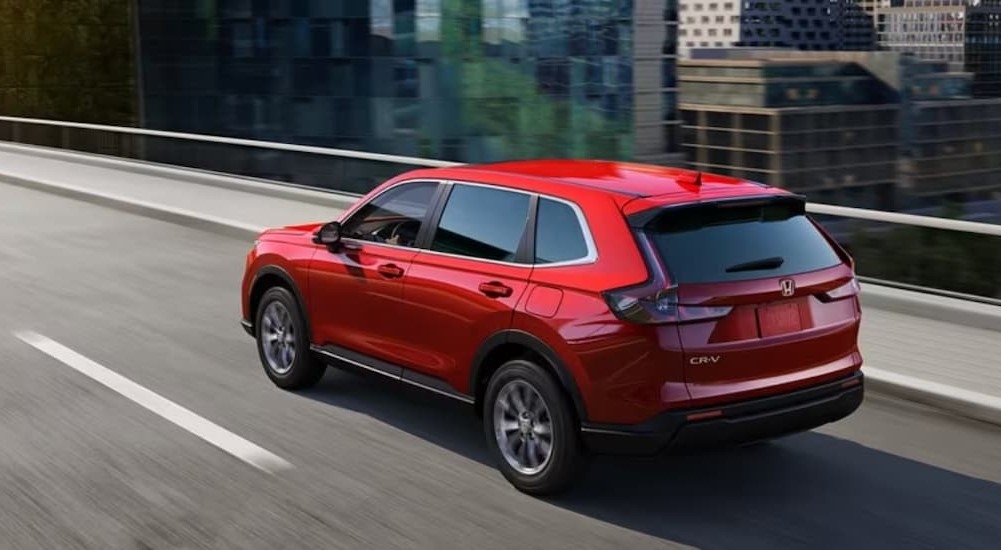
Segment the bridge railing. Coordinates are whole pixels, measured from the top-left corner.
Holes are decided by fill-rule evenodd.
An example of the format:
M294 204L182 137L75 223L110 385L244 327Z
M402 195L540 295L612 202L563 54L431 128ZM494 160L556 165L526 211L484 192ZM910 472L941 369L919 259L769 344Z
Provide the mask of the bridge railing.
M414 168L455 166L460 163L409 156L402 156L290 143L95 124L0 116L0 140L198 169L290 183L334 191L363 194L385 179ZM810 202L807 210L829 229L856 257L860 278L865 281L1001 305L1001 225L930 216L856 208Z

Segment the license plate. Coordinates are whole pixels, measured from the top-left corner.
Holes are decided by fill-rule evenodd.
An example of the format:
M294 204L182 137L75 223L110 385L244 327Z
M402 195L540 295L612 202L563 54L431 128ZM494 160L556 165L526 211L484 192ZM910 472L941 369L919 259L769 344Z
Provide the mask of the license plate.
M799 304L794 302L786 302L788 303L773 304L759 307L757 310L758 320L761 336L766 337L780 335L798 331L802 329L799 306Z

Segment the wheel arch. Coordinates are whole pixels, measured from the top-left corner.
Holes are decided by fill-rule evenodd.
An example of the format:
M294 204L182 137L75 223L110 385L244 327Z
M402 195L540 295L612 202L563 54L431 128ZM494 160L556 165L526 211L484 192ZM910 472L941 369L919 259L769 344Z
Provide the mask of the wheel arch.
M474 398L474 406L478 414L482 414L483 401L487 384L491 376L504 362L516 358L529 358L536 359L540 365L554 375L570 399L579 421L587 422L586 408L578 386L572 374L558 354L542 340L524 331L511 329L498 332L487 338L478 349L473 359L469 382L469 392Z
M311 340L311 326L306 303L294 278L282 267L274 265L268 265L259 269L255 275L250 287L249 309L250 319L246 320L250 323L250 328L252 333L256 330L255 325L260 301L266 291L276 286L285 288L291 292L296 300L302 314L307 336Z

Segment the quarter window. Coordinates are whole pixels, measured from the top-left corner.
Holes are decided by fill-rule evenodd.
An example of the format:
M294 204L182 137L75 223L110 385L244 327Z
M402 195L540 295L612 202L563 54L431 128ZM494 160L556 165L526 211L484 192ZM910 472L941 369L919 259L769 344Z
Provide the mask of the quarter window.
M539 202L536 222L535 263L540 264L545 264L571 261L585 258L589 252L586 240L579 220L573 208L564 202L541 198Z
M415 247L419 230L429 208L438 184L434 182L414 182L399 185L381 194L360 208L342 227L342 234L347 237L367 241L384 243L407 247Z
M451 191L431 246L434 251L497 261L514 262L525 231L530 201L529 194L486 187L456 184Z

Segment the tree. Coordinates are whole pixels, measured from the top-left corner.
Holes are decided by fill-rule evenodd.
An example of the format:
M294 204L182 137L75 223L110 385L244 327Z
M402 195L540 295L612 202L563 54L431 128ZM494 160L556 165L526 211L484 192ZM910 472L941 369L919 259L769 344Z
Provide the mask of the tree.
M922 227L898 226L891 229L864 229L860 222L853 230L849 245L860 275L932 288L990 297L1001 297L1001 242L995 237ZM961 219L964 213L962 205L957 203L945 203L939 216L951 219Z
M131 36L131 2L127 0L0 0L0 112L7 115L123 125L134 125L136 121L135 74Z
M535 75L526 73L524 67L508 62L505 58L486 55L479 29L483 16L481 3L464 0L442 0L441 30L443 59L455 69L459 86L459 113L465 125L485 134L496 137L506 156L519 158L534 157L571 157L628 158L631 149L620 137L630 132L630 125L607 117L587 106L574 104L572 99L552 96L541 91Z

